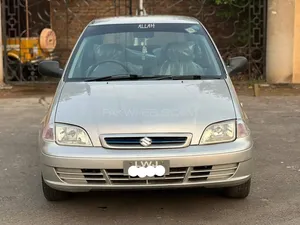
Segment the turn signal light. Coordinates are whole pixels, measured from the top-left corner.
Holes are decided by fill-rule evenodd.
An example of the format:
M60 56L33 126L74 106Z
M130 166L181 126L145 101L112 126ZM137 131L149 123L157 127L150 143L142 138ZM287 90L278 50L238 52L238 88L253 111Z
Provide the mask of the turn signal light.
M45 126L43 130L42 137L45 141L54 141L54 129L53 125L49 125L49 124Z
M237 138L242 138L246 137L250 135L250 131L246 124L242 121L237 121Z

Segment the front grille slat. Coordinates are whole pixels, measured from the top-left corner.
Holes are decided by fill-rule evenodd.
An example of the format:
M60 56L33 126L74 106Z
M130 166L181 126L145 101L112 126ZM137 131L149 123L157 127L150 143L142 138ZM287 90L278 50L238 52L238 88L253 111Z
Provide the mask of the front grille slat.
M120 172L121 173L106 173L110 176L113 175L111 176L118 175L123 176L124 174Z
M86 176L93 175L99 175L99 173L79 173L65 172L57 172L58 174L63 175L88 175Z
M111 177L110 180L113 181L126 181L130 179L125 177L123 178L119 177L121 178L115 178Z
M170 171L170 174L185 174L187 172L185 171Z
M60 178L64 180L106 180L103 178L95 178L81 177L83 178L75 177L65 177L61 176Z
M209 173L213 172L222 171L232 170L236 170L237 168L238 167L233 167L231 168L218 169L206 170L201 170L201 172L211 172ZM199 171L192 170L191 173L194 173Z
M226 176L230 176L234 174L232 173L229 173L225 174L221 174L209 175L210 176L209 177L213 177ZM197 175L195 176L191 177L193 178L203 178L208 177L207 175Z
M114 185L149 185L172 184L180 184L192 182L192 183L203 182L211 180L215 181L220 180L228 179L234 175L238 167L238 163L234 164L230 164L210 166L184 167L171 167L169 174L163 177L154 177L146 179L135 178L131 178L127 175L123 173L123 169L75 169L57 168L55 169L56 173L60 179L66 183L75 184Z

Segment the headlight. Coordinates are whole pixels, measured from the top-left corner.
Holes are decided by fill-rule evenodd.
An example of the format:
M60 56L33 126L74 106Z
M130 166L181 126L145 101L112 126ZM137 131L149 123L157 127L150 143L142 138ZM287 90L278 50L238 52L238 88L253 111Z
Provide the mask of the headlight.
M91 140L90 139L87 133L82 128L75 126L63 124L56 124L55 127L55 134L56 142L61 145L83 146L92 146Z
M200 145L211 144L224 143L234 141L235 139L244 138L250 135L250 131L248 127L244 121L242 120L233 120L231 121L226 121L218 123L213 124L207 127L203 133L203 134L200 141Z
M229 142L233 141L236 137L236 121L234 120L232 121L227 121L213 124L207 127L203 133L200 142L201 145L209 144L213 144L220 143Z

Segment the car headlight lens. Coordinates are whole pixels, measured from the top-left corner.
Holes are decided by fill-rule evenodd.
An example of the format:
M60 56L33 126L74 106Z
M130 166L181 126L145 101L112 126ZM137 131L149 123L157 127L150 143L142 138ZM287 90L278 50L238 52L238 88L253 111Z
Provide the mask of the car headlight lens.
M55 134L56 142L61 145L83 146L92 146L91 140L90 139L86 131L79 127L71 125L61 124L56 124L55 127Z
M227 121L213 124L207 127L203 133L200 142L201 145L210 144L222 143L226 142L230 142L236 139L236 121L234 120L232 121Z
M226 121L218 123L213 124L207 127L204 132L201 138L200 143L201 145L210 144L224 143L233 141L236 139L248 137L250 134L250 130L247 125L243 120L239 119L236 121L234 120L230 121Z

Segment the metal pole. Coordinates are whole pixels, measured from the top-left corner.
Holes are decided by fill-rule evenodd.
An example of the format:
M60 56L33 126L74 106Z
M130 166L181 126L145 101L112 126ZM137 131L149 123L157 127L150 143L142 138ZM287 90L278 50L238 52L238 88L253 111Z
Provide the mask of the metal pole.
M139 9L141 13L143 9L143 0L139 0Z
M268 0L265 0L263 7L264 7L264 15L263 19L264 23L263 30L263 53L264 51L263 60L264 65L263 72L263 76L266 81L266 72L267 74L266 68L266 64L267 58L266 60L267 44L267 39L268 35L267 30L268 30L267 26L268 12Z
M0 44L1 48L0 53L0 86L4 86L4 76L3 59L3 48L4 50L3 46L2 37L3 39L2 34L2 1L0 0Z
M26 2L26 10L25 8L26 14L26 35L28 39L29 37L29 11L28 0L26 0L25 4Z
M144 1L143 0L139 0L138 7L138 13L136 14L140 15L144 15L144 6L143 5Z

